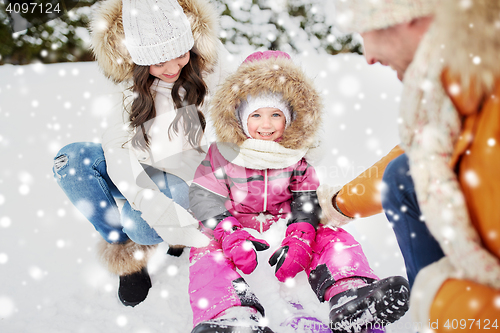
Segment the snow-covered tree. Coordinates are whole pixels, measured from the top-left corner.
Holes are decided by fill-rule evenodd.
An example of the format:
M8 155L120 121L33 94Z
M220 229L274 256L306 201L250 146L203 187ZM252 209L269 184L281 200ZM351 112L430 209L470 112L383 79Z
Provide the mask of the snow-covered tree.
M221 26L220 37L230 52L240 53L244 47L252 48L278 49L289 52L319 51L334 54L341 52L352 52L361 53L359 40L350 35L343 35L335 28L333 18L335 12L332 0L212 0L221 14ZM57 0L61 3L74 3L74 7L58 18L43 23L41 17L27 13L20 16L33 23L33 27L17 32L13 29L12 20L5 10L9 4L8 0L0 0L0 64L8 63L23 64L39 61L45 63L93 60L88 48L89 34L87 29L91 14L91 7L99 0Z
M361 53L361 46L358 40L351 35L342 34L334 27L334 19L335 9L331 0L235 0L231 1L223 0L215 0L221 14L221 38L229 50L236 52L243 46L251 45L268 49L279 49L285 51L301 52L313 49L333 54L341 52L352 52Z
M33 10L34 13L30 13L31 7L27 13L19 15L33 26L20 31L13 23L12 17L6 11L10 2L6 0L0 0L0 56L0 64L8 63L19 64L24 64L36 61L47 63L75 61L88 61L93 59L88 47L88 32L87 27L90 19L91 7L97 0L59 1L61 13L66 13L59 17L48 21L46 16L37 14L37 10ZM67 2L67 6L61 5Z

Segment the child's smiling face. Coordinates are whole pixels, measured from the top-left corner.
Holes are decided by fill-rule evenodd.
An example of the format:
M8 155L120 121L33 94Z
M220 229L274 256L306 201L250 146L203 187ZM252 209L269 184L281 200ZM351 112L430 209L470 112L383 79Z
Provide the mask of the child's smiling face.
M251 137L255 139L274 141L281 137L286 127L286 118L282 111L276 108L265 107L267 108L260 108L250 114L247 121L248 131Z

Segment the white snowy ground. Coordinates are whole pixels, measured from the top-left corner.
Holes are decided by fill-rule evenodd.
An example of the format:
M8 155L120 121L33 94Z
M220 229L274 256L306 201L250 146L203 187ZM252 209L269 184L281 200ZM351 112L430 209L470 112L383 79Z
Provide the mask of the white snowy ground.
M66 198L54 180L51 172L53 157L62 146L75 141L100 141L100 133L105 125L101 117L110 106L108 95L116 89L99 73L96 63L13 66L0 66L0 333L30 332L88 332L179 333L190 332L192 317L188 299L188 252L177 258L165 255L167 247L161 245L149 266L153 284L147 299L135 308L123 307L116 295L118 278L110 275L96 261L94 247L99 235ZM379 66L368 66L362 57L354 55L302 55L294 57L323 93L325 109L325 157L317 168L325 183L343 184L352 179L389 151L398 142L397 127L397 109L402 86L393 71ZM277 332L286 332L279 324L288 317L290 308L286 300L301 301L310 312L327 321L327 304L320 305L307 284L304 272L287 285L278 283L266 261L274 249L260 253L259 270L245 278L265 306L270 327ZM405 274L403 261L392 230L384 216L380 214L374 217L355 221L346 228L360 241L373 268L380 277ZM410 320L407 316L388 328L388 332L410 332ZM271 231L278 235L284 233L284 227L279 225ZM276 247L278 237L265 236Z

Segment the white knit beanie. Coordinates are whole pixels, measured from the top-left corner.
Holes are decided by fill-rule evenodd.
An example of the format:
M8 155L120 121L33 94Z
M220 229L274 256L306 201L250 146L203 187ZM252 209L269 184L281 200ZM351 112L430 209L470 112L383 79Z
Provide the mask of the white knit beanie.
M123 0L122 14L125 37L125 44L135 64L147 66L162 63L177 58L189 51L194 46L194 40L189 22L181 7L176 0Z
M247 137L252 137L249 133L247 123L249 115L260 108L274 108L278 109L284 113L285 119L285 128L289 126L292 120L292 115L290 109L288 105L283 99L281 94L270 93L268 94L262 94L255 97L249 95L246 100L242 101L237 111L240 123L242 127L244 132Z
M409 22L416 18L427 16L432 14L439 0L336 0L336 19L337 25L343 32L356 32L361 33L373 30L384 29L402 23Z

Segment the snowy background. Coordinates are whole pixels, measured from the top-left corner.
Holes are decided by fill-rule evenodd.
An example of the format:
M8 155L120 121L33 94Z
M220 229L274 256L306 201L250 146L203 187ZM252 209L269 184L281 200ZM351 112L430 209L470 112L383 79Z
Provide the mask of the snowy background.
M72 205L54 180L51 170L54 156L61 147L72 142L81 141L100 142L100 133L107 125L102 119L118 94L116 88L104 78L94 62L45 65L37 64L22 66L3 65L0 69L0 332L94 332L173 333L190 332L192 318L188 297L188 250L179 259L166 255L167 246L160 245L149 266L153 286L146 300L134 308L122 306L117 296L118 278L109 274L96 260L94 248L99 236L92 226ZM317 168L324 183L344 184L369 167L398 143L397 126L397 113L402 85L390 69L379 66L368 66L363 57L351 54L333 56L308 52L292 56L314 80L324 97L325 113L324 134L325 156ZM288 284L278 283L266 261L274 249L260 253L258 270L250 276L244 276L265 307L270 327L277 332L288 332L279 325L291 315L290 301L301 302L309 313L327 321L328 307L318 302L307 284L307 278L303 272ZM380 277L405 274L403 261L393 232L384 215L380 215L355 221L346 227L360 242L373 268ZM397 323L388 327L388 332L411 332L401 327L411 322L407 315ZM284 226L278 225L265 235L273 247L277 246L274 235L284 233ZM245 50L234 59L241 62L252 50Z

